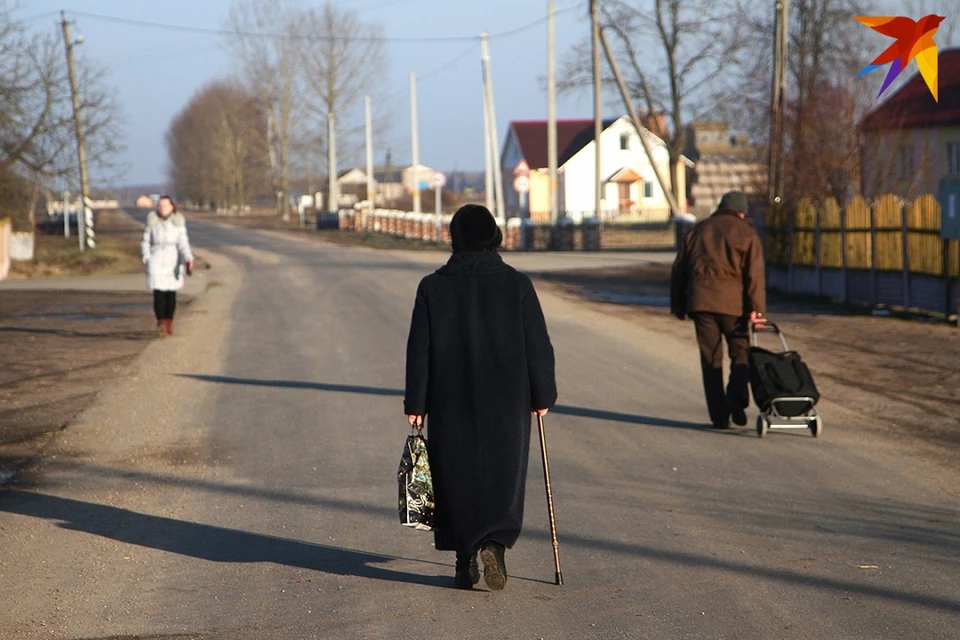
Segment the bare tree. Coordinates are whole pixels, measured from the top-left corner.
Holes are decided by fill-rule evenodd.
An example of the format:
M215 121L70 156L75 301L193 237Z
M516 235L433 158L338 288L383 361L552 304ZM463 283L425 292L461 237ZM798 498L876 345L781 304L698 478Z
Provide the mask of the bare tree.
M170 177L179 196L205 206L234 209L242 208L251 196L257 196L269 190L269 169L267 165L266 124L265 112L256 95L237 80L217 80L201 88L179 114L174 118L166 135Z
M329 113L335 116L338 157L354 160L363 147L364 115L363 101L366 94L381 95L387 68L382 26L362 20L356 12L339 7L328 1L318 9L309 9L303 16L302 23L307 33L317 37L316 41L302 47L304 72L309 80L307 84L310 107L312 154L320 154L322 158L327 159L327 119ZM383 125L383 100L374 100L381 105L377 124Z
M14 218L32 224L32 212L41 188L74 185L77 168L73 151L75 141L70 93L59 30L38 34L29 32L6 3L0 3L0 171L4 180L24 181L30 185L29 211ZM123 147L119 127L121 123L120 112L114 93L106 85L104 71L81 56L77 61L81 107L83 113L91 173L107 180L119 169L115 159ZM22 193L23 189L11 188L11 192Z
M836 197L841 203L861 189L861 137L859 122L873 105L876 87L855 77L875 54L864 43L870 32L855 23L850 16L869 14L869 10L858 0L790 0L788 74L784 134L785 164L785 195L789 201L805 196L817 199ZM757 140L768 141L770 128L770 85L772 74L772 45L774 30L774 9L766 0L745 0L739 7L739 22L755 44L748 50L744 50L731 70L741 88L740 98L728 114L734 125L748 131Z
M727 3L708 0L611 0L602 4L604 29L613 35L612 43L632 97L641 104L647 115L647 127L666 143L671 165L670 178L674 195L682 201L687 195L680 193L676 178L685 146L686 124L714 111L731 91L722 79L722 72L731 62L733 54L742 46L737 30L730 28L732 9ZM557 90L568 91L585 87L590 84L589 43L577 44L564 64ZM613 81L608 74L603 81L608 85Z
M306 42L302 6L298 0L236 0L230 9L229 24L233 34L227 43L240 63L244 78L253 88L264 107L268 120L267 127L270 134L270 151L277 190L279 194L278 213L285 220L289 218L289 206L292 157L296 140L303 139L308 101L301 48L310 45Z

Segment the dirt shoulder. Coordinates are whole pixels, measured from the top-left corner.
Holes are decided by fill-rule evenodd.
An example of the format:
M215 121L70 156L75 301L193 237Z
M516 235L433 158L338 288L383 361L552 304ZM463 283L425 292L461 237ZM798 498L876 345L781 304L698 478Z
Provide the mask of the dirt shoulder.
M768 314L784 331L790 347L799 351L811 368L823 396L863 415L866 422L896 437L919 439L943 449L952 458L960 451L960 329L940 322L873 315L866 309L811 301L772 297ZM538 275L541 285L566 298L601 307L605 312L631 318L668 335L689 339L691 351L695 349L692 323L675 321L668 313L670 265L647 265L618 269L590 270ZM831 425L827 414L825 434L844 425Z
M101 390L129 373L131 363L157 335L150 291L90 291L87 276L143 274L139 245L143 226L123 211L104 211L98 217L97 249L80 253L74 237L37 235L36 261L15 264L15 278L58 277L54 285L37 284L35 290L7 289L0 292L0 470L0 483L43 450L54 434L68 425L76 415L86 409ZM182 293L178 297L178 318L189 310L194 297ZM208 263L198 255L198 269L210 268ZM48 289L63 286L69 290Z
M126 293L75 291L4 291L0 319L0 473L0 482L41 451L55 433L64 428L93 401L99 391L129 373L131 363L151 341L157 339L150 292ZM189 296L179 296L179 308L186 312L192 300Z

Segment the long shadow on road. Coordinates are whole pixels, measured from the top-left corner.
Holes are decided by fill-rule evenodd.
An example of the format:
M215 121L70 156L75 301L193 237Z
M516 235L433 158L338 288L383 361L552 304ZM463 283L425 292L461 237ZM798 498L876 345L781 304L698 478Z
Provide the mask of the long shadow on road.
M239 385L246 385L281 388L313 390L381 396L404 396L404 390L389 388L276 379L271 380L233 377L217 375L189 374L177 374L177 376L206 382ZM650 426L691 429L718 433L706 424L651 416L624 413L605 410L564 405L557 405L551 411L558 415L580 417Z
M129 510L17 489L0 492L0 511L58 521L63 528L98 535L119 541L214 562L242 563L267 562L336 574L437 587L451 586L451 578L394 571L376 565L407 558L334 547L138 513ZM562 545L612 553L629 558L726 573L731 572L794 586L875 597L945 613L960 613L960 602L947 595L933 594L804 572L678 550L670 550L642 544L567 533L561 536ZM351 503L312 499L330 508L369 511L370 507ZM162 476L115 470L115 474L136 477L142 481L164 481ZM528 530L523 536L547 542L550 538L545 530ZM215 491L229 488L212 483L202 488ZM166 481L177 484L194 482L168 477ZM109 469L93 467L87 470L103 473ZM385 512L389 510L375 507L372 511ZM440 564L418 560L422 564Z
M334 384L300 381L277 379L270 380L232 377L215 375L185 374L176 374L177 376L207 382L226 384L259 386L280 388L303 389L382 396L404 396L403 390L385 388L353 385Z
M400 559L395 557L311 543L140 513L120 508L21 490L10 490L3 493L0 511L59 521L62 528L94 534L122 542L214 562L229 563L267 562L336 574L438 587L451 586L451 579L443 576L428 576L390 570L377 565Z

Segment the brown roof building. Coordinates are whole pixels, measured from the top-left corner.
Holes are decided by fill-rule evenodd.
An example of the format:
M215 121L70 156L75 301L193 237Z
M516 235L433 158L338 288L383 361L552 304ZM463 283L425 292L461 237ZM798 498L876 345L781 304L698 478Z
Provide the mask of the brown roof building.
M866 197L874 198L889 192L909 199L925 193L937 194L942 179L960 179L960 49L948 49L940 52L938 61L939 73L939 102L935 101L919 71L895 93L865 116L860 125L863 136L863 192Z

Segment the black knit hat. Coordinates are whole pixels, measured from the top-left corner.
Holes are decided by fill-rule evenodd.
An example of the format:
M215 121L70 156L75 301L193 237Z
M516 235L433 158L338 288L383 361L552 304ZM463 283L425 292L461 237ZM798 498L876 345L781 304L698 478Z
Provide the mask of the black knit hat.
M748 211L748 203L746 194L741 191L729 191L723 195L716 210L723 210L736 212L746 214Z
M481 205L473 204L468 204L459 208L451 220L450 229L453 252L470 251L495 251L500 245L503 238L502 233L493 216L487 208Z

